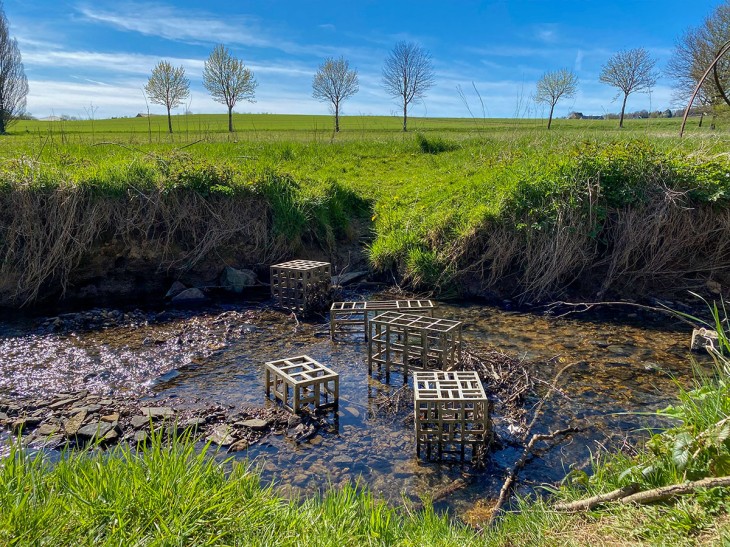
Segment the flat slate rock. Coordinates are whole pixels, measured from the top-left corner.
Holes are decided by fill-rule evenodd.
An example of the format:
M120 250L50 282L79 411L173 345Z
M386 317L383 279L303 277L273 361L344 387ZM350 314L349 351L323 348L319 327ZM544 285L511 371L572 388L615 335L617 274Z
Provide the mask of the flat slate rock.
M255 418L247 420L238 423L243 426L251 429L258 430L262 430L266 428L270 425L270 421Z
M230 434L231 428L227 424L222 424L215 427L207 439L208 440L213 443L222 446L228 446L234 443L235 441L234 437Z
M60 431L60 426L56 424L45 423L40 425L40 427L36 431L36 435L44 437L54 435Z
M154 418L172 418L176 415L172 408L168 407L141 407L140 411L144 416Z
M76 434L80 428L88 413L84 410L74 415L70 418L64 423L64 430L68 436L72 436Z
M133 416L131 419L131 424L134 429L139 429L149 425L150 419L148 416Z
M77 431L76 435L82 437L90 439L101 439L105 437L110 430L112 430L112 426L110 423L98 421L100 422L94 422L82 427Z

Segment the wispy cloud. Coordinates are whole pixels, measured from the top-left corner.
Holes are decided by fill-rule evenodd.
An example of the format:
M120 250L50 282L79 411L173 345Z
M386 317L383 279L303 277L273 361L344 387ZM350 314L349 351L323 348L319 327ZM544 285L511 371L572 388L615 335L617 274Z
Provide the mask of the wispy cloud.
M87 5L81 5L77 8L80 14L89 21L106 24L121 30L136 32L150 36L156 36L172 40L199 42L216 42L233 43L251 46L264 47L270 46L270 40L261 37L260 29L256 28L255 19L239 15L227 21L202 12L185 12L163 4L129 2L120 4L114 9L103 9Z
M351 53L347 48L316 44L301 44L281 36L288 33L285 29L273 30L264 27L257 17L241 15L232 16L225 19L200 10L187 10L183 13L179 8L165 4L124 2L111 9L102 9L86 4L79 5L77 9L81 16L90 22L104 24L120 30L182 42L194 44L210 44L221 43L249 47L274 49L290 54L324 57Z

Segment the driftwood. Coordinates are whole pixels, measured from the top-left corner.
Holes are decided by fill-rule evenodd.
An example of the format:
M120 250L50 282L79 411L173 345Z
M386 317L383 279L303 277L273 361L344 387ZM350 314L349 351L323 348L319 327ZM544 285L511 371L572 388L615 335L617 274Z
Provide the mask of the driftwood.
M631 482L631 484L604 494L600 494L592 497L567 503L559 503L554 505L553 509L557 511L569 512L586 511L590 510L601 504L627 497L638 492L639 488L637 484Z
M570 434L582 430L573 426L564 429L552 432L548 434L536 434L532 435L521 456L508 474L506 479L500 491L500 493L489 520L488 525L491 526L501 512L502 507L507 500L519 472L524 466L533 454L535 445L541 441L554 441L561 439ZM549 390L536 406L533 417L525 431L523 439L526 439L542 412L542 408L556 390L558 381L564 372L571 367L577 364L576 362L564 366L558 371L551 382Z
M534 448L537 443L541 441L553 441L564 438L565 436L580 430L576 428L571 427L556 431L549 434L536 434L531 437L520 458L516 463L508 475L500 491L499 496L495 505L492 509L492 513L488 522L488 526L492 525L501 511L502 507L507 500L519 472L524 466L533 454Z
M638 491L637 485L633 484L608 493L568 503L560 503L553 506L553 510L570 512L585 511L590 510L603 503L615 501L621 504L647 504L669 500L675 497L690 494L700 489L719 487L730 487L730 476L712 477L686 483L666 486L643 491Z

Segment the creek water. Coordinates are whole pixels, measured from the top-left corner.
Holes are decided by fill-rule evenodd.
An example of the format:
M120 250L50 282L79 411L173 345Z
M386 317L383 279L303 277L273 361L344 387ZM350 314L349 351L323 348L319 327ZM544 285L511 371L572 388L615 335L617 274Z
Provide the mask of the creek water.
M133 394L148 399L165 399L180 407L214 403L234 406L269 405L263 387L263 362L304 353L340 373L340 407L329 414L329 427L321 428L309 442L296 443L282 435L272 435L233 457L250 460L261 468L265 480L274 480L286 493L308 494L330 485L356 480L390 501L437 495L460 478L461 489L438 504L462 514L478 499L496 497L507 470L519 456L522 448L510 442L498 444L483 468L457 463L426 463L416 459L411 407L408 402L395 414L378 412L374 402L378 396L390 394L403 385L403 376L392 375L388 385L378 374L368 375L365 334L350 334L332 343L327 321L301 322L262 303L217 304L193 310L94 310L80 316L89 320L78 328L54 330L59 320L40 318L6 318L0 321L0 394L17 396L50 394L83 387L99 394ZM586 420L591 427L553 450L532 459L520 475L522 491L562 478L572 467L583 467L604 444L639 435L662 423L653 416L655 410L674 402L678 384L692 380L688 327L660 317L633 314L624 310L598 316L576 315L562 318L510 311L469 302L438 305L437 316L464 321L464 341L490 344L503 352L537 362L537 393L528 400L528 409L545 393L555 372L568 363L533 432L545 432L563 427L575 418ZM498 434L507 431L497 415ZM348 298L359 299L369 296L351 294Z

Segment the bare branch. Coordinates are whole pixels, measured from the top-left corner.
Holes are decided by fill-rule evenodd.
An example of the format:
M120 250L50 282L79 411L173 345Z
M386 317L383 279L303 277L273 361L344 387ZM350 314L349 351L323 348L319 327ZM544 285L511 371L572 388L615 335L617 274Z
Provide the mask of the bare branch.
M416 104L424 98L426 93L434 84L434 74L430 54L418 45L410 42L398 42L385 61L382 73L382 84L385 91L391 96L398 99L403 108L403 131L407 131L407 110L409 104Z
M246 67L242 60L233 57L228 49L224 45L220 44L214 48L204 66L203 75L203 84L210 93L215 101L228 106L229 131L233 133L232 110L241 98L251 103L255 102L255 91L258 84L252 71Z
M554 71L546 72L540 79L537 84L537 89L535 97L536 102L544 103L549 105L550 109L547 129L550 129L554 110L557 103L561 98L569 98L574 97L577 91L578 80L576 75L569 69L564 68Z
M599 80L604 83L620 89L619 96L623 93L623 101L620 118L619 127L623 127L623 123L626 101L630 94L636 92L648 92L656 83L658 75L654 70L656 62L643 47L627 50L623 50L616 53L610 58L602 68Z
M319 68L313 79L313 98L330 103L335 116L335 132L339 132L339 115L342 102L359 91L358 75L355 69L350 70L348 61L342 57L338 59L327 58Z
M171 120L171 109L180 105L189 95L189 81L185 76L185 71L184 67L173 67L168 61L162 60L153 69L152 73L145 87L146 93L152 103L159 104L165 106L167 110L169 134L173 132Z
M8 21L0 2L0 134L5 134L9 126L16 122L18 118L25 113L26 98L29 88L16 38L10 38Z

